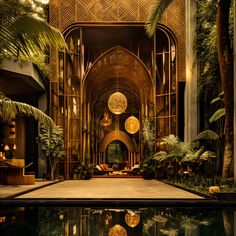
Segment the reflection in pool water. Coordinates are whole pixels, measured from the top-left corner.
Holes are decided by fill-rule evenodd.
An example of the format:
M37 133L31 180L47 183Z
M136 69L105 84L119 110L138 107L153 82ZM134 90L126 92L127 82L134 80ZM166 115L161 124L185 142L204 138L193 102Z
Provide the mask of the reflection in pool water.
M166 235L171 236L234 236L234 221L235 209L205 208L144 208L120 209L116 208L112 209L100 208L61 207L60 207L22 207L9 209L0 209L0 235L3 236L29 236L96 236L158 236L162 236Z

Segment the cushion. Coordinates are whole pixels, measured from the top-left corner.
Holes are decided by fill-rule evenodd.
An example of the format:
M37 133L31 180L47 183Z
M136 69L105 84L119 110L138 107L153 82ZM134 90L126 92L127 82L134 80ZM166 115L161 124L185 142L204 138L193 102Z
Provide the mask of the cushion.
M102 171L101 167L98 165L96 165L95 168L96 169L100 171Z
M108 170L109 169L108 164L99 164L99 166L100 166L102 170Z
M102 164L104 165L104 169L107 170L109 169L108 164Z
M101 169L101 170L105 170L104 164L99 164L99 165Z

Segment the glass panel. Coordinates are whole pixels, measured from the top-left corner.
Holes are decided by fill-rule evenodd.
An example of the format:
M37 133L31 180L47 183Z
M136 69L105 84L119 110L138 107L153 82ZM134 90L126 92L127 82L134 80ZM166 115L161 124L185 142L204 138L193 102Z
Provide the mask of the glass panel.
M59 92L62 93L63 93L64 89L64 53L59 53L59 66L58 70L59 78Z
M172 134L176 134L176 117L171 117L171 132Z
M174 41L172 37L166 32L162 29L158 29L156 33L156 113L157 131L156 133L157 137L157 141L163 137L171 133L176 134L176 117L172 117L176 115L176 81L176 49Z
M175 92L176 90L176 51L174 50L172 51L171 52L171 92Z
M156 100L156 117L164 116L168 116L169 114L169 95L166 95L162 96L158 96Z
M69 128L70 132L70 138L73 139L79 139L80 137L80 120L78 119L70 119L70 125L69 123L70 129Z
M169 133L169 123L168 118L157 118L156 136L156 138L161 138L168 135Z
M171 115L176 115L176 94L172 94L171 97Z

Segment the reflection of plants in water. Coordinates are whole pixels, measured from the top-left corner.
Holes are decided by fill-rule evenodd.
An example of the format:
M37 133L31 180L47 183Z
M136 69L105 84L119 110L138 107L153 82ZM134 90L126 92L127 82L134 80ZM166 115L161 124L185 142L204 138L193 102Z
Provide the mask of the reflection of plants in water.
M143 223L143 235L150 235L154 232L154 228L158 231L158 235L164 235L175 236L181 234L182 232L186 235L195 235L198 230L199 226L208 226L216 224L216 217L218 214L218 212L213 210L208 210L193 208L187 208L183 209L177 208L168 208L160 209L160 208L155 210L155 208L150 216L150 209L148 212L149 218L147 214Z
M47 208L39 208L39 223L38 236L43 236L48 235L49 231L50 232L50 236L60 236L64 235L64 228L63 221L65 218L65 209L58 207L51 207Z

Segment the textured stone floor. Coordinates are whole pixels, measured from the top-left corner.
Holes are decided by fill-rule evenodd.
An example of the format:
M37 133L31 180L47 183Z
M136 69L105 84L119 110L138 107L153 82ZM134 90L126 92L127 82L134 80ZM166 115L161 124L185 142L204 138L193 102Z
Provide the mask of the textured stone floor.
M129 198L166 199L203 199L202 197L185 191L163 183L156 180L145 180L141 178L106 178L93 178L89 180L72 180L60 182L28 193L20 196L17 198L50 198L48 199L57 198L81 198L79 199L88 198L98 199L115 198Z
M50 181L36 180L35 184L33 185L0 185L0 199L3 198L11 197L12 196L20 193L23 192L34 189L50 184L55 181Z

